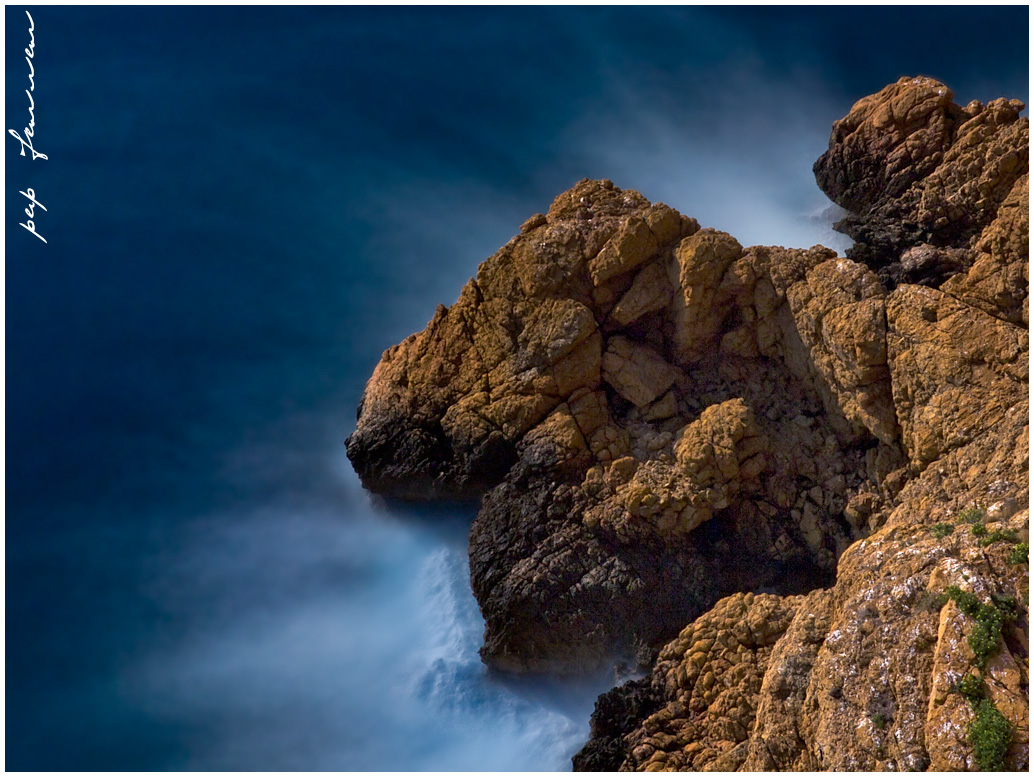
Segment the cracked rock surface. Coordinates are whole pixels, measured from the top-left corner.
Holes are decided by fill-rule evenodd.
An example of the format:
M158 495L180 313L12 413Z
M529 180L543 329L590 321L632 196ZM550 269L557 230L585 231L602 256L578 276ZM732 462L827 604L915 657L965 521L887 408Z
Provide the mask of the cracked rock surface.
M942 83L927 77L906 77L857 102L846 117L834 123L829 149L814 165L817 182L826 194L850 213L837 227L858 242L847 256L882 269L883 281L937 283L969 266L973 256L942 249L971 249L985 227L992 222L1017 184L1024 187L1029 168L1029 120L1018 115L1025 107L1021 101L997 98L986 105L976 100L963 107L953 103L953 92ZM906 258L901 255L917 247L925 249Z
M401 499L481 498L470 536L471 583L487 625L481 657L501 671L577 672L648 646L661 651L650 676L600 697L590 742L574 763L584 769L974 769L967 732L974 713L952 689L963 671L972 619L938 596L951 584L982 597L1017 596L1020 619L1007 626L986 674L996 706L1015 726L1007 762L1017 768L1027 764L1027 566L1010 561L1027 531L1028 477L1027 122L1015 100L955 106L947 86L922 78L902 80L857 103L834 127L829 150L816 165L818 184L850 213L843 226L858 242L845 258L826 248L743 247L734 238L606 181L581 180L483 264L450 308L440 306L426 329L386 351L366 388L347 453L367 489ZM974 507L986 511L986 531L1006 534L987 544L957 517Z
M882 467L902 462L895 417L879 404L891 394L885 347L865 327L876 315L882 324L885 292L871 272L820 247L808 250L741 246L735 239L605 181L582 181L481 266L452 308L440 307L425 331L386 351L367 387L348 453L368 489L402 498L485 497L470 537L472 585L487 621L483 658L495 667L515 671L578 671L639 643L652 643L670 636L725 594L762 587L789 593L831 582L837 556L866 530L843 515L848 501L865 485L865 457L879 455ZM873 510L883 497L875 484L870 490ZM853 326L855 308L864 324Z

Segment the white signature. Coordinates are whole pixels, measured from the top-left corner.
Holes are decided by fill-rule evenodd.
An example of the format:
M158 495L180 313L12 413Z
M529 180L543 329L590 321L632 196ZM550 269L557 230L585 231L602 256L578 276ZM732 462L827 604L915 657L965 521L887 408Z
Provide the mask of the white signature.
M26 146L32 151L33 159L41 158L47 160L48 156L35 150L32 143L35 129L34 114L34 102L32 94L34 90L34 69L32 61L34 57L34 23L30 14L26 11L30 24L29 30L30 36L30 46L25 49L26 59L30 70L29 74L30 88L24 91L29 99L29 125L23 129L28 140L23 139L19 133L12 129L8 130L9 134L16 138L21 144L20 155L24 156Z
M35 130L33 93L34 89L34 22L30 13L26 11L29 22L30 45L24 50L29 68L29 76L30 88L24 91L29 99L29 123L24 129L25 139L16 130L8 129L9 134L17 139L21 145L20 155L25 156L26 146L32 153L32 160L40 159L48 160L48 156L36 150L33 145ZM32 187L18 192L30 200L29 207L24 211L28 217L27 223L18 223L45 243L48 242L36 230L33 219L36 205L46 212L46 207L36 199L36 195Z

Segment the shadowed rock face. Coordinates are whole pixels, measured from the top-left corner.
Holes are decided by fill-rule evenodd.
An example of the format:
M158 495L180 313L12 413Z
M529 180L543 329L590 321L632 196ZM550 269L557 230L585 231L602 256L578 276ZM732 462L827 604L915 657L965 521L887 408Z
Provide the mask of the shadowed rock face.
M605 703L594 740L576 762L584 767L805 769L956 768L965 763L967 709L946 692L959 671L948 657L968 627L961 614L923 604L952 582L986 596L1026 591L1026 566L1012 566L1008 540L984 547L967 527L940 541L929 529L975 504L990 508L997 522L1027 531L1027 123L1008 102L955 107L946 88L928 79L904 79L858 104L834 128L830 149L815 167L820 185L850 211L857 245L848 259L824 248L750 247L608 181L581 181L482 265L451 308L439 307L427 329L388 350L368 383L347 453L367 488L393 497L419 499L484 497L470 536L471 583L486 621L483 660L504 671L579 671L644 645L664 646L650 680ZM996 680L1001 711L1019 726L1009 763L1024 762L1027 642L1008 632Z
M656 711L662 702L654 692L650 677L632 681L599 696L591 719L589 743L573 759L574 771L617 771L625 758L624 737L636 729L642 721Z

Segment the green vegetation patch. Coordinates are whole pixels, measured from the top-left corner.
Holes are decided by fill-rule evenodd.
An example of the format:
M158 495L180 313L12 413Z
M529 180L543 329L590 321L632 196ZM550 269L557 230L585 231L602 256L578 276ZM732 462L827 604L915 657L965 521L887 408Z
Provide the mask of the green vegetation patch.
M972 524L971 530L972 534L977 537L985 537L988 533L986 526L983 522L978 521Z
M1005 771L1005 757L1013 736L1013 726L989 699L983 698L975 703L976 716L969 729L969 742L973 746L975 759L979 769L985 771Z
M955 686L954 690L968 700L975 707L978 702L985 697L985 688L982 678L976 675L966 674Z
M1003 613L993 606L982 606L976 618L976 626L969 635L968 641L976 656L977 667L983 668L986 664L987 659L997 648L1004 620Z
M997 609L1002 612L1006 622L1016 621L1019 616L1019 607L1016 598L1011 596L992 593L992 600Z
M1003 625L1019 618L1019 605L1014 597L991 593L991 604L984 604L973 594L953 585L946 588L945 595L954 601L963 613L974 619L975 623L968 639L980 674L967 674L956 683L953 690L968 700L975 714L968 731L968 740L972 746L977 767L983 771L1002 771L1006 769L1005 759L1014 734L1013 726L988 697L983 675L987 659L997 648Z
M1029 544L1025 542L1019 543L1013 548L1008 560L1010 564L1016 565L1029 563Z
M881 712L876 712L869 718L875 727L882 730L886 728L889 722L888 718Z
M965 509L959 516L959 522L972 524L982 520L986 515L986 511L984 508L976 507Z
M938 539L942 539L947 536L953 533L955 527L953 525L942 522L933 525L930 528L931 533Z
M958 586L952 585L946 589L945 594L951 599L955 601L960 610L971 617L976 617L982 604L979 600L973 593L961 590Z
M968 641L976 657L976 665L982 669L986 664L987 658L996 650L1004 623L1016 619L1017 615L1016 602L1010 597L993 596L994 602L990 604L982 604L973 593L963 591L956 586L951 586L945 591L949 598L953 599L962 611L977 622L968 637Z
M1014 531L1010 530L996 530L983 537L979 542L980 546L985 547L997 541L1004 541L1014 543L1018 543L1018 537Z

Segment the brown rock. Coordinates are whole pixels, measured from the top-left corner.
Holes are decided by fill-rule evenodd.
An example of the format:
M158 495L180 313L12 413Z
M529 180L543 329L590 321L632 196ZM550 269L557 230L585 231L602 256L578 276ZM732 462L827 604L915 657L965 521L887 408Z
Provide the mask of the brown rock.
M602 377L615 391L631 403L641 408L647 406L669 389L676 380L678 372L658 354L648 347L638 345L623 337L617 336L610 339L602 361Z
M904 251L923 242L938 247L967 246L992 220L1017 181L1028 172L1029 122L1017 112L1024 106L1017 101L995 100L986 107L975 101L965 108L952 103L952 91L932 78L904 78L855 104L847 116L834 124L829 150L814 164L818 185L850 214L837 227L858 241L847 256L868 263L892 284L900 281L938 285L960 269L950 259L943 268L925 266L918 274L903 267L899 259Z
M742 255L742 246L728 234L705 228L680 243L675 255L673 286L676 290L670 313L671 337L676 362L683 366L691 365L707 354L716 351L717 339L723 319L723 306L728 303L720 289L720 281L731 263Z
M902 428L905 448L916 465L924 466L947 452L991 431L1009 408L1024 400L1027 394L1028 332L992 317L936 290L915 286L901 286L887 298L887 345L895 410Z
M663 647L648 684L606 702L624 718L583 763L635 769L851 770L972 769L971 710L951 688L972 666L970 618L936 597L955 584L991 603L1009 595L1022 603L983 671L990 699L1016 728L1006 763L1020 769L1027 763L1027 568L1013 563L1010 530L1027 537L1029 496L1027 123L1014 100L957 107L945 86L929 79L905 79L858 103L837 126L816 171L821 185L852 212L845 227L859 242L847 260L824 248L749 247L607 181L581 181L482 265L451 308L439 307L426 329L385 352L367 386L348 453L367 488L401 498L484 497L470 536L471 583L486 621L482 658L505 671L579 671L639 646ZM972 507L987 508L987 542L955 519Z
M636 277L631 286L611 312L610 319L613 325L619 328L626 327L647 314L666 309L671 301L672 291L665 268L660 263L653 263L644 268Z
M607 243L601 251L590 263L590 274L595 285L599 285L608 280L637 268L655 255L659 249L658 241L644 219L640 217L629 217L622 224L618 231Z
M941 288L946 293L997 318L1026 327L1030 324L1027 317L1029 234L1029 176L1025 174L1018 179L999 209L996 218L984 230L975 247L976 259L968 271L951 277Z
M709 613L695 621L661 651L652 675L653 692L665 705L644 720L641 726L626 736L625 747L628 754L620 769L648 771L651 765L662 762L672 771L738 769L746 759L747 751L739 746L746 742L756 714L757 697L775 642L788 626L803 597L784 598L742 593L719 601Z
M887 366L885 292L875 275L863 266L845 259L836 259L819 264L808 271L806 279L791 286L787 293L797 332L804 347L809 350L807 365L813 381L823 397L827 412L834 417L843 416L847 422L843 434L858 439L866 431L886 443L892 443L899 435L891 395L890 373Z

